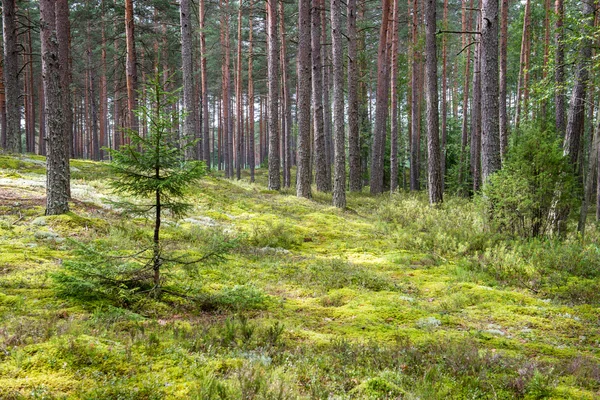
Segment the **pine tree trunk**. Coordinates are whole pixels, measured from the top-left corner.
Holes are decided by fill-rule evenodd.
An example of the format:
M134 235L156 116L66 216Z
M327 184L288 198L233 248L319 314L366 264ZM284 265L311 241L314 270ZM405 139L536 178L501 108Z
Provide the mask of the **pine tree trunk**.
M575 82L569 108L564 144L564 155L568 157L573 167L573 171L577 171L578 159L581 138L584 128L586 95L586 91L589 78L588 64L592 55L592 43L588 36L582 40L576 71ZM583 2L583 22L593 28L594 3L590 2ZM583 27L584 36L589 28Z
M209 124L208 101L207 75L206 54L207 52L205 38L205 0L199 0L199 19L200 41L200 54L201 60L200 64L201 76L201 99L203 119L202 123L203 127L202 137L203 145L203 158L209 170L211 166L211 161Z
M250 9L248 18L249 20L249 37L248 60L248 96L249 108L248 112L249 114L248 145L249 147L248 160L250 168L250 182L255 182L255 140L254 136L255 134L254 129L255 125L254 106L255 101L254 92L253 69L253 18L252 14L253 6L253 0L250 0Z
M192 147L189 143L200 139L196 129L197 125L196 123L194 85L193 45L192 38L191 13L189 0L180 0L181 49L183 89L183 112L185 113L183 131L184 143L189 146L186 149L186 158L195 160L200 159L201 154L197 154L197 147L195 143Z
M310 117L311 87L311 0L299 0L298 7L299 20L298 25L298 39L297 62L298 86L297 93L298 109L297 107L298 131L298 137L297 150L298 154L297 183L297 197L312 198L311 187L311 168L310 170L311 153Z
M390 13L390 0L382 0L382 21L380 29L380 39L378 52L377 71L377 82L376 107L375 125L373 135L372 160L371 164L370 189L370 194L379 194L383 193L384 175L384 153L386 138L386 122L388 111L389 78L388 69L388 29Z
M448 114L447 106L448 102L447 65L447 37L445 34L442 39L442 47L443 45L442 54L442 100L441 104L442 110L441 109L442 114L441 121L442 125L441 129L442 133L441 142L441 152L440 156L441 170L441 191L444 192L445 186L446 162L447 132L447 112ZM444 0L443 21L444 29L447 30L448 20L448 0Z
M268 186L270 190L279 190L281 186L280 171L280 164L279 111L279 73L278 69L279 59L279 51L277 29L277 13L276 0L266 0L267 15L268 57L267 61L268 65L268 121L267 125L269 149L268 160L268 169L269 175Z
M551 5L550 0L545 0L544 5L545 12L544 25L544 55L542 71L542 78L544 82L547 80L548 72L549 57L550 47L550 21ZM542 125L544 128L548 125L546 123L547 117L547 109L548 103L546 99L543 99L541 106L541 117Z
M101 148L108 146L108 118L107 120L108 112L107 75L107 61L106 40L105 23L102 19L101 38L102 38L101 49L101 67L100 90L100 102L99 106L100 112L100 158L102 161L105 157L104 150ZM102 0L102 8L104 12L104 0Z
M438 92L437 87L437 57L436 34L436 4L435 0L425 0L425 18L426 40L426 98L427 110L426 114L427 122L428 173L429 203L434 204L441 203L443 199L441 167L440 156L439 133Z
M325 192L330 190L330 182L327 176L327 155L326 140L324 132L323 86L321 38L320 0L313 0L311 14L311 46L312 68L312 107L313 111L314 151L313 162L314 160L315 181L317 191Z
M555 31L555 105L555 120L556 132L560 137L564 137L566 132L566 118L565 113L566 107L565 84L565 76L563 30L564 9L563 0L555 0L555 12L556 16Z
M326 6L326 0L321 0L320 10L321 20L321 47L322 53L323 95L323 129L325 140L326 168L327 184L328 186L326 191L330 192L332 188L331 184L332 178L333 150L332 127L332 113L330 93L330 86L331 82L330 75L330 66L331 62L328 49Z
M279 15L280 31L279 31L281 46L280 58L281 62L281 81L282 85L281 90L282 97L281 99L282 121L282 133L281 131L282 141L281 145L283 152L283 187L290 187L291 183L291 125L292 127L291 100L289 90L289 79L287 67L286 41L284 4L282 0L279 0Z
M473 73L473 103L471 117L471 143L470 150L471 172L473 188L473 192L478 192L481 186L481 100L481 44L477 43L475 51ZM477 29L481 29L480 26L481 20L478 16Z
M489 176L501 168L499 126L499 103L498 96L499 92L498 71L498 24L499 20L498 9L498 0L483 0L481 32L481 75L482 109L481 113L482 129L482 181L485 182Z
M9 152L18 153L22 151L20 127L20 121L21 117L19 103L20 94L18 72L19 74L18 57L17 29L16 20L16 0L2 0L3 41L4 47L4 85L6 101L6 148Z
M226 175L230 179L233 175L233 155L230 151L229 141L233 133L229 131L230 111L230 101L229 97L230 87L230 79L229 66L230 62L229 39L229 4L228 0L220 0L221 23L220 38L222 53L222 66L221 70L222 74L222 123L221 127L222 131L222 148L223 158Z
M463 33L462 38L462 45L464 49L466 46L466 55L463 92L462 113L462 124L461 147L459 165L459 175L458 177L459 187L462 187L465 181L466 171L466 150L468 143L468 122L470 74L471 49L472 47L470 43L467 43L467 34ZM462 28L463 32L467 31L471 31L472 27L472 20L470 10L467 14L467 0L462 0ZM470 0L469 9L473 9L473 0Z
M502 0L501 17L500 50L500 65L499 88L499 120L500 142L500 149L502 160L504 160L508 147L508 125L507 102L507 55L508 33L508 0Z
M395 192L398 188L398 139L399 133L398 122L398 78L397 74L398 64L398 30L399 8L399 0L393 0L393 15L391 31L392 43L390 58L391 57L391 117L391 129L390 152L390 191Z
M413 0L412 31L412 50L411 83L411 117L410 158L410 191L416 191L420 190L420 181L419 177L420 173L419 159L420 147L420 136L419 121L420 117L419 110L419 94L418 77L419 73L418 68L418 18L418 5L417 0Z
M242 31L241 27L242 23L242 9L240 4L238 12L237 49L236 68L237 66L236 76L236 121L237 125L236 134L236 177L239 181L241 179L242 157L242 139L243 135L242 131L243 127L242 118L242 106L243 108L242 92Z
M517 100L515 116L515 128L518 128L521 120L522 107L525 88L526 85L525 80L525 76L527 72L527 44L529 39L530 21L530 0L526 0L524 12L524 17L521 44L519 75L518 76Z
M64 130L64 119L62 109L62 92L60 76L60 64L69 62L59 58L59 48L56 29L55 1L49 0L40 0L40 24L42 55L42 73L44 81L45 100L47 119L47 175L46 188L47 192L46 215L53 215L62 214L69 211L68 201L69 195L69 181L66 172L69 168L69 159L66 151L67 147L65 143L67 136Z
M344 102L344 82L343 59L342 25L341 18L342 10L340 0L331 0L331 24L332 46L334 106L333 110L335 138L334 139L335 144L334 161L335 159L334 174L333 203L334 206L342 209L346 207L346 198L345 194L346 184L345 141Z
M134 15L133 0L125 0L125 22L127 55L126 62L127 93L128 103L128 128L134 132L138 132L139 126L138 119L134 112L137 107L137 73L134 24Z
M348 141L349 163L349 189L353 192L360 192L362 188L360 164L359 114L358 91L357 93L359 79L358 68L357 34L356 19L357 15L356 0L348 0L347 7L347 25L348 47Z

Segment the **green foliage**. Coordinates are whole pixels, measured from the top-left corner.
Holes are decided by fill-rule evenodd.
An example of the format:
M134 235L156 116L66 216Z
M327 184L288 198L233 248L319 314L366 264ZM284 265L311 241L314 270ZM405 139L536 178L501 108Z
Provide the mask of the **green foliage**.
M520 237L528 237L547 236L555 233L557 221L555 214L563 214L576 204L577 184L567 159L563 155L560 141L550 132L540 130L532 126L523 130L512 145L502 170L491 176L484 186L482 199L485 204L490 225L497 231Z
M195 141L186 140L180 144L172 121L182 118L181 114L174 105L178 100L177 93L164 90L160 78L156 77L146 86L147 96L151 101L150 105L143 104L135 111L139 118L146 118L149 131L145 137L138 132L131 130L126 131L132 143L117 150L110 150L113 160L110 166L113 178L110 184L116 193L150 201L142 204L127 202L118 202L127 210L136 213L144 213L159 208L170 211L176 216L181 216L191 209L191 204L182 201L186 194L186 189L198 181L206 172L201 162L185 161L185 149L195 145Z

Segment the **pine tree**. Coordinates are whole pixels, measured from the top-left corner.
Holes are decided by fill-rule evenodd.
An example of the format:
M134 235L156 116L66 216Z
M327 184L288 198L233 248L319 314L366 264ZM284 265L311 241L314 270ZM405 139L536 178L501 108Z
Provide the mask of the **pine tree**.
M158 74L147 84L147 91L151 104L138 106L136 113L138 117L146 116L149 130L145 138L137 131L131 129L127 130L131 142L117 150L112 150L113 162L110 166L115 177L111 184L116 193L127 195L140 199L143 203L123 202L116 203L132 213L154 212L154 228L152 256L148 266L153 272L152 280L155 290L159 291L161 280L160 270L163 260L161 252L160 231L163 212L168 211L178 217L189 211L192 205L183 201L185 197L185 189L197 181L204 173L203 163L192 161L185 162L185 152L187 148L195 146L197 141L191 140L180 146L174 146L178 139L176 132L172 127L173 121L181 118L176 107L172 107L178 100L177 93L164 91Z

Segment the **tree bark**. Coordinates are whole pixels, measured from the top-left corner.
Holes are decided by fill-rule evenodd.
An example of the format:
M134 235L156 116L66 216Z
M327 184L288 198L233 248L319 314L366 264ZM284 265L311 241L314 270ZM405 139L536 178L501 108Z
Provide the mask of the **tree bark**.
M68 200L69 196L69 181L66 172L69 168L69 161L66 144L67 136L64 130L64 118L62 110L62 91L60 79L60 64L69 62L59 58L59 48L56 29L55 1L49 0L40 0L40 26L42 53L42 72L44 83L44 89L47 120L47 173L46 188L47 192L46 207L46 215L55 215L69 212Z
M384 175L384 153L386 137L386 122L388 111L389 78L388 71L388 31L390 8L390 0L382 0L382 21L380 29L380 37L378 53L377 74L376 114L375 119L375 125L373 133L373 140L371 170L370 181L370 194L379 194L383 193Z
M250 182L255 182L255 147L254 128L255 124L254 107L255 98L254 95L253 66L253 18L252 14L253 6L253 0L250 0L250 9L248 18L249 20L249 36L248 59L248 84L249 120L248 138L249 148L248 160L250 168Z
M20 127L20 120L21 118L19 104L20 100L18 54L16 15L16 0L2 0L3 39L4 49L4 84L6 103L6 148L9 152L20 153L22 149Z
M398 190L398 139L399 133L398 122L398 78L397 74L398 64L398 30L399 8L399 0L393 0L393 12L391 32L392 41L391 54L390 53L391 61L391 121L390 159L390 190L392 193Z
M525 75L527 74L527 44L529 40L530 20L530 0L526 0L524 12L523 28L522 32L521 45L519 69L517 95L517 100L515 116L515 128L518 128L520 123L523 100L526 83Z
M342 14L340 0L331 0L331 20L332 48L334 105L333 110L335 138L334 139L334 173L333 206L344 209L346 206L346 198L345 194L346 184L345 151L345 134L344 111L344 84L343 61L343 51L341 14Z
M100 90L100 103L99 107L100 115L100 159L104 160L105 156L103 148L108 145L108 110L107 77L107 61L106 40L105 23L103 18L102 22L101 33L101 67ZM102 0L102 9L104 13L104 0Z
M500 50L500 65L499 88L499 120L500 142L500 150L503 161L508 148L508 125L507 102L507 55L508 33L508 0L502 0L501 17Z
M481 30L481 88L482 96L481 100L482 106L481 116L482 126L482 181L485 182L489 176L501 168L499 126L499 104L498 95L499 91L498 72L498 0L483 0Z
M291 109L291 98L289 88L289 75L287 69L286 37L285 28L285 13L283 0L279 0L279 15L280 31L279 31L281 47L280 57L281 63L281 81L282 85L281 90L282 97L281 99L282 125L283 129L281 133L283 156L283 186L287 188L291 186L291 166L292 162L291 157L292 114Z
M326 192L330 190L330 181L327 176L327 155L326 140L324 132L323 99L323 85L321 39L320 0L313 0L311 14L311 47L312 65L312 99L314 139L314 166L316 187L317 191Z
M470 150L471 172L473 188L473 192L478 192L481 186L481 101L481 41L476 45L473 72L473 102L471 118L472 122L471 127L471 145ZM480 30L480 18L478 18L477 26Z
M201 76L201 102L203 111L202 130L203 152L203 158L209 170L211 166L211 162L209 122L208 102L206 52L205 33L205 0L199 0L199 19L200 41L200 54L201 60L200 64Z
M564 9L563 0L555 0L555 11L556 15L555 32L555 93L555 120L556 132L560 137L564 137L566 132L566 122L565 111L566 107L565 84L564 46L563 37L563 29Z
M222 68L221 66L222 77L222 144L221 148L223 153L223 158L226 175L230 179L233 175L233 154L232 133L229 128L230 116L230 77L229 66L230 62L229 19L229 0L220 0L221 23L220 38L222 53Z
M297 155L298 159L297 178L297 197L312 198L311 187L310 150L311 146L310 129L311 73L311 0L299 0L298 7L299 20L298 25L298 39L297 62L298 86L297 94L298 108L297 114L298 124L298 132Z
M201 158L201 153L197 152L198 148L196 144L190 146L189 143L200 139L196 129L195 99L194 92L194 73L192 41L191 13L189 0L180 0L181 49L183 89L183 112L185 113L183 131L184 143L189 146L186 149L186 158L196 160Z
M441 129L442 133L441 142L441 155L440 153L441 161L441 189L443 194L445 186L446 164L447 130L447 106L448 102L447 95L448 97L447 63L447 37L445 34L442 39L442 47L443 45L442 54L442 103L441 101L442 109L442 125ZM448 24L448 0L444 0L443 20L444 30L447 30Z
M242 44L241 46L242 38L242 27L241 29L242 21L242 8L240 3L238 11L237 50L236 66L237 68L236 75L236 122L237 126L236 133L236 177L239 181L241 179L242 157L243 123L242 110L243 105L242 94Z
M588 64L592 55L592 44L586 32L589 27L593 27L594 2L590 1L583 1L583 22L589 26L583 28L583 34L586 35L582 41L576 70L575 83L573 90L568 113L566 130L564 142L564 155L568 157L573 167L573 171L577 171L579 151L581 139L584 127L585 113L586 91L589 78Z
M347 7L347 25L348 47L348 141L349 163L349 189L353 192L360 192L362 188L360 165L360 150L359 127L359 107L357 86L359 81L358 66L357 36L356 19L357 15L356 0L348 0Z
M419 121L420 117L419 108L419 82L418 77L419 73L418 39L418 1L414 0L413 3L412 28L412 57L411 80L411 117L410 158L410 191L416 191L420 190L420 168L419 164L420 142L420 126Z
M330 86L331 82L330 73L330 66L331 62L328 49L326 6L326 0L321 0L320 8L321 24L321 49L322 53L323 95L323 129L325 140L326 169L327 183L328 185L327 192L331 191L333 155L332 122L332 113L330 93Z
M439 136L438 90L437 83L437 57L436 34L436 4L435 0L425 0L425 18L426 40L426 92L427 114L428 168L428 178L429 200L431 205L443 202L443 196L440 155Z
M134 18L133 0L125 0L125 19L126 41L126 49L127 53L126 64L126 79L127 87L128 109L128 128L134 132L138 132L139 126L138 119L134 112L137 108L137 96L136 92L137 88L137 61L135 45Z
M267 62L268 64L268 134L269 149L268 170L269 173L268 186L270 190L280 190L281 184L280 169L279 110L279 73L278 69L279 59L279 51L277 29L277 9L276 0L266 0L267 16L268 56Z
M461 189L465 180L466 154L466 150L468 143L468 120L470 75L471 45L467 43L467 34L463 33L462 38L463 49L468 45L466 52L463 94L462 113L462 128L459 173L458 181ZM462 28L463 32L467 31L471 31L472 27L472 23L471 12L467 13L467 0L462 0ZM470 0L469 10L473 10L473 0Z

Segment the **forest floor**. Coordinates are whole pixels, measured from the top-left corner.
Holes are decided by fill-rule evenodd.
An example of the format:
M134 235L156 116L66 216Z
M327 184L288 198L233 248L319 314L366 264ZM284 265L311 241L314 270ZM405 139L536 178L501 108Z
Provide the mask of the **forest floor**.
M0 155L0 399L38 398L133 399L186 398L207 399L386 398L425 399L600 398L600 294L580 288L590 274L575 271L542 285L545 274L536 275L536 262L516 250L527 245L501 240L488 233L476 202L451 197L439 208L429 208L423 195L402 194L373 197L366 194L349 194L346 212L331 207L331 195L316 193L313 200L298 199L290 188L279 193L266 190L264 173L259 170L256 184L225 179L213 172L189 192L194 211L181 221L168 220L162 232L167 247L180 254L190 251L202 254L215 248L232 247L223 259L194 266L165 266L168 284L193 295L202 302L173 296L130 302L126 291L99 293L89 301L69 294L57 279L67 262L81 258L80 243L117 254L137 251L151 239L151 220L124 217L106 200L111 197L106 168L100 163L73 161L72 212L64 216L44 217L44 162L40 156L11 157ZM589 242L580 253L597 252L582 261L600 259L598 246ZM513 281L506 276L525 277Z

